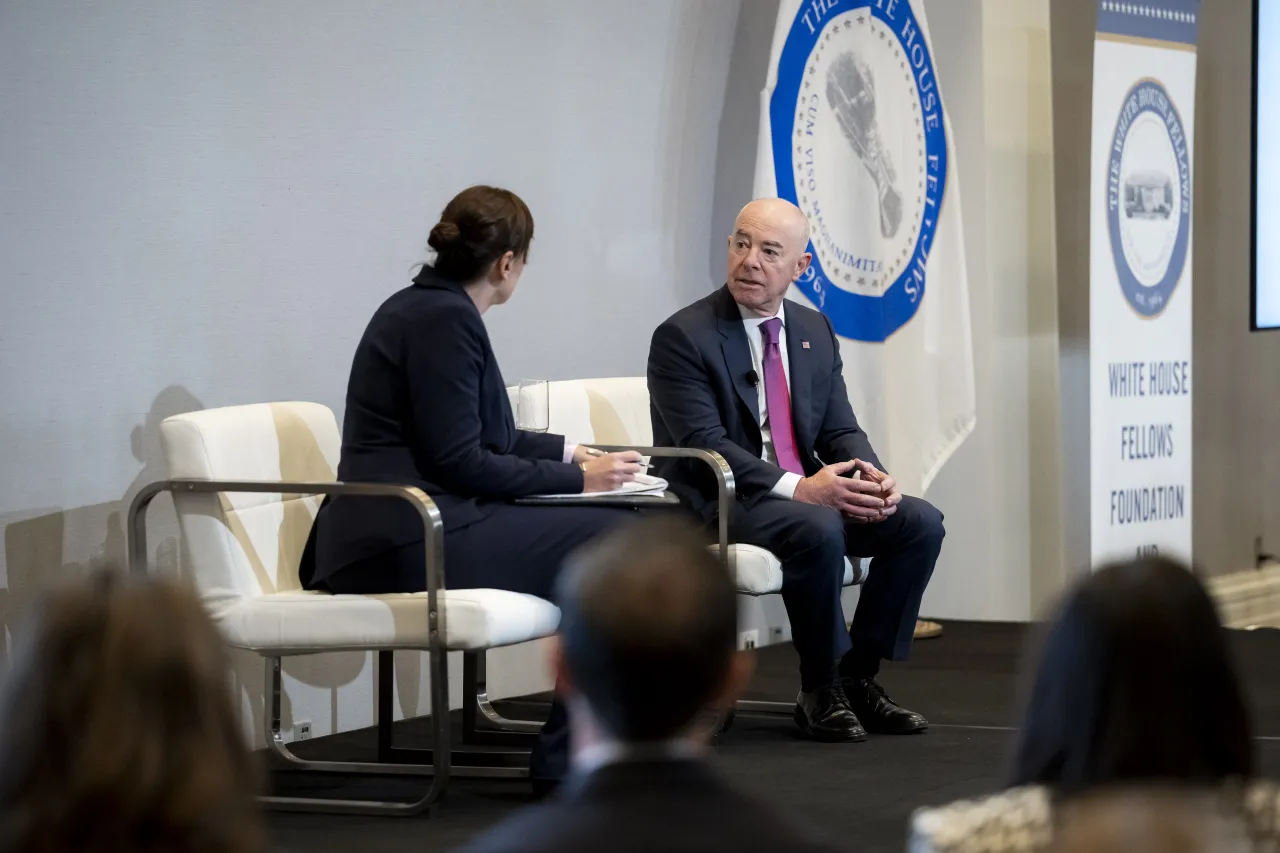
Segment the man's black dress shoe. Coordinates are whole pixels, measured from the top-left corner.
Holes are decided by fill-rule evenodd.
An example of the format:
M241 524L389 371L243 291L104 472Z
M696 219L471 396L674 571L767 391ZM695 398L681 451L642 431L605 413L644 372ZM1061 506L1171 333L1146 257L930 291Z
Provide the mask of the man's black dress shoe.
M849 706L862 722L867 731L882 734L908 734L922 732L928 728L928 722L922 715L904 708L895 703L872 677L859 679L843 678L842 682L847 696Z
M808 693L801 692L798 697L793 717L796 724L806 736L814 740L830 742L845 741L861 741L866 739L867 733L852 710L838 679L830 685Z

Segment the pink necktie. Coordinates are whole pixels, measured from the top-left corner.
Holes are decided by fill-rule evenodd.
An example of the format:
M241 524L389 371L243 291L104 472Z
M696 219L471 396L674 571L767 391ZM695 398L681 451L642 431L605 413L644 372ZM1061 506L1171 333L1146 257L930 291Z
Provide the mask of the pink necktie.
M764 345L763 364L767 417L777 464L785 470L804 477L804 470L797 450L791 415L791 402L780 350L779 337L782 320L774 316L761 324Z

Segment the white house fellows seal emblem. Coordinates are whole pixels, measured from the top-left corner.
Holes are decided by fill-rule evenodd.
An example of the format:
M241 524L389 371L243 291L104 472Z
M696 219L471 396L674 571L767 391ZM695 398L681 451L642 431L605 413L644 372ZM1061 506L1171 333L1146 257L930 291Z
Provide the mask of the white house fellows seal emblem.
M1122 294L1134 310L1144 317L1155 317L1164 310L1181 277L1187 256L1191 213L1191 175L1187 143L1180 114L1162 83L1146 78L1137 82L1126 94L1121 107L1109 151L1106 202L1111 250Z
M914 316L926 294L926 264L936 230L947 179L947 144L941 101L929 49L908 0L811 0L801 6L790 28L779 60L777 81L769 107L773 134L773 155L778 195L796 203L811 220L813 262L797 285L829 318L838 335L862 341L882 342Z

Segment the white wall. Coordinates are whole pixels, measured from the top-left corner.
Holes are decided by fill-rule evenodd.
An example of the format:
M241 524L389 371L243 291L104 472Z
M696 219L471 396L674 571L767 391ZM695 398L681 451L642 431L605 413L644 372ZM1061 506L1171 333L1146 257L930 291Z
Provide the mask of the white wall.
M165 472L155 443L158 420L180 411L254 401L309 398L341 410L350 357L366 320L383 297L406 284L435 216L454 192L476 181L509 186L528 200L538 222L530 265L514 303L489 315L497 355L510 378L641 373L652 327L710 285L706 262L719 118L739 4L681 0L506 3L382 2L131 0L109 3L52 1L6 5L0 28L0 170L0 258L4 259L0 297L0 527L4 527L0 605L7 635L32 587L62 568L123 559L122 500ZM312 719L315 733L371 723L370 667L357 658L290 665L292 717ZM537 687L540 671L521 663L494 672L496 690ZM163 564L176 562L170 510L160 507L152 540ZM426 697L415 665L406 661L400 687ZM255 667L242 669L247 703L261 691Z

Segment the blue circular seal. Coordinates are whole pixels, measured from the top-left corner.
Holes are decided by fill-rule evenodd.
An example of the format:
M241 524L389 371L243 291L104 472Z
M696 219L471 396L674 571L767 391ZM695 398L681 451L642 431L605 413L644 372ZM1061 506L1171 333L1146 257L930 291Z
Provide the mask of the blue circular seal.
M916 315L926 291L926 269L946 189L948 150L941 99L929 47L908 0L854 0L837 11L831 1L802 4L784 41L769 109L777 195L798 205L810 220L812 263L795 285L831 319L836 334L859 341L882 342Z
M1187 141L1180 114L1163 85L1152 78L1138 81L1124 97L1112 139L1107 174L1107 216L1111 249L1120 288L1131 307L1143 317L1156 317L1166 308L1184 270L1189 243L1191 212L1191 173Z

